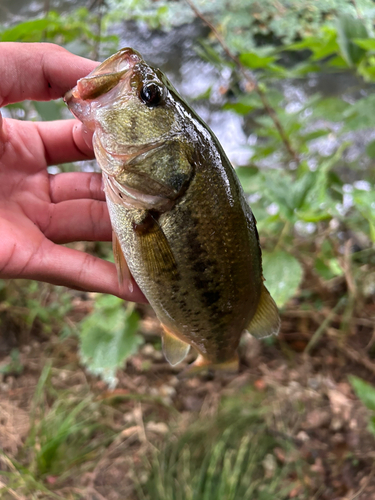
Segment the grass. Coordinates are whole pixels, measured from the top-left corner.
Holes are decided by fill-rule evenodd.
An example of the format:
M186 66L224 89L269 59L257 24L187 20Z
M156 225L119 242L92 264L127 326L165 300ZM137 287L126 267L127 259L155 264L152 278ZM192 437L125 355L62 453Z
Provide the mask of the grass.
M35 391L30 412L30 429L23 448L14 459L0 450L0 465L5 466L5 472L0 466L0 482L3 475L3 484L0 483L0 498L46 498L68 498L52 490L51 485L57 490L73 477L82 476L85 472L93 469L101 454L117 435L106 423L102 402L94 401L94 394L82 386L75 394L73 389L55 391L51 383L52 366L49 362L43 370ZM78 494L69 498L84 498Z
M108 471L118 459L116 475L121 478L117 484L108 476L107 487L117 491L117 497L142 500L260 500L287 499L292 489L303 483L301 472L305 464L300 460L291 461L287 458L296 451L286 439L274 436L268 429L270 407L264 404L265 396L252 390L223 400L219 410L212 415L202 414L186 422L186 415L170 411L166 421L172 431L162 439L147 432L147 419L157 419L158 405L149 401L111 400L96 397L87 383L60 389L56 381L61 371L48 362L43 369L35 389L30 411L30 428L23 448L12 458L0 450L0 499L30 500L106 498L98 481L100 493L96 490L96 477ZM123 415L129 408L142 405L151 409L143 415L146 432L144 440L138 438L136 430L132 436L124 430ZM126 482L129 486L129 496L118 492ZM281 463L275 454L275 449L279 449L286 458ZM308 498L301 490L297 500ZM135 425L131 422L125 424L130 431ZM116 424L116 415L122 417Z
M262 408L259 401L253 401L254 407L246 405L246 398L231 399L229 406L221 408L217 416L210 418L202 418L191 424L185 432L172 434L158 450L154 451L148 463L148 478L143 484L136 482L137 493L139 500L218 500L286 500L297 484L301 485L303 464L301 460L288 462L287 458L294 449L286 439L276 438L268 431L264 416L271 408ZM279 463L274 454L275 449L282 449L286 458L284 463ZM299 492L294 498L303 499L308 498L299 487Z

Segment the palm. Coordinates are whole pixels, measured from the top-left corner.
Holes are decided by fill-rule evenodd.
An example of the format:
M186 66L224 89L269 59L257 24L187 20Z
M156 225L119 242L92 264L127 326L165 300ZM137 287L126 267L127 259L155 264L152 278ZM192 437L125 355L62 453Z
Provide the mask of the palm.
M54 248L53 243L64 243L81 239L109 239L111 233L105 206L100 188L100 180L93 181L89 174L63 174L59 176L50 176L46 170L48 153L40 135L40 130L32 123L7 121L7 135L12 137L12 142L5 147L0 163L0 171L2 179L0 186L0 231L3 236L0 263L1 274L5 276L32 275L36 265L49 260L54 252L63 249L59 247ZM89 189L84 193L88 181L96 192ZM82 194L88 198L94 197L98 199L79 199ZM27 135L27 147L23 140ZM81 180L86 186L79 185ZM85 258L89 262L90 256Z
M132 287L119 288L114 264L60 244L78 241L108 241L111 237L111 228L99 174L81 173L48 174L47 165L93 158L93 152L77 120L67 120L52 122L20 122L16 120L2 120L0 116L0 278L29 278L81 289L111 293L132 300L145 300L142 294L133 282L134 293L129 292ZM45 100L59 97L74 84L78 77L87 74L95 64L50 44L11 44L3 43L0 64L0 74L6 74L0 81L0 105L26 98ZM15 55L20 65L12 74ZM20 81L21 69L26 72L24 81ZM27 79L27 71L32 72L33 78ZM35 67L40 67L40 73L35 73ZM80 67L92 67L84 70Z

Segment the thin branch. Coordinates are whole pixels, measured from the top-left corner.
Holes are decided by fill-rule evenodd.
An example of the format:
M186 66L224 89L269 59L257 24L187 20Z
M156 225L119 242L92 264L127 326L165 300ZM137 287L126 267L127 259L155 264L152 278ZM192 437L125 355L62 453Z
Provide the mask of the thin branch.
M196 7L191 0L185 0L197 17L201 19L210 29L229 58L233 60L242 75L249 85L248 91L254 90L259 96L265 110L272 120L279 134L281 139L291 158L298 164L301 163L297 153L293 148L285 131L281 124L276 112L269 102L264 91L262 90L254 76L250 75L236 55L231 52L225 41L216 28Z
M304 351L304 355L308 354L311 349L318 341L322 335L326 330L335 317L336 314L343 304L345 303L346 297L342 297L335 306L329 313L325 319L314 333L307 345Z
M362 20L363 21L364 19L357 4L357 1L356 0L352 0L353 5L356 11L356 12L358 19Z
M97 0L99 1L94 0L90 8L91 9L92 9L97 6L98 15L97 13L96 26L96 32L97 30L96 37L97 35L94 45L92 53L92 59L94 60L98 60L99 56L101 39L102 30L102 26L103 10L105 6L105 1L103 0Z

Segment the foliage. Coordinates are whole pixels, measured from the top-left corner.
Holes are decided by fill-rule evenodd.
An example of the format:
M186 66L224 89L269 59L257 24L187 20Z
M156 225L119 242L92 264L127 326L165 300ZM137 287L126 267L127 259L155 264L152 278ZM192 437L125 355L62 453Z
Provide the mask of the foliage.
M105 58L116 50L118 45L118 37L114 35L106 35L97 33L95 26L98 21L98 15L90 11L86 8L77 8L72 13L60 14L54 11L49 11L40 19L35 19L23 22L11 27L8 27L0 31L0 41L15 42L52 42L63 46L74 53L84 56L96 51L96 46L100 43L101 49Z
M72 306L72 297L64 288L34 281L20 280L7 283L0 279L0 298L1 304L0 331L9 330L7 331L23 332L40 331L44 334L48 335L57 330L62 330L66 333L71 333L69 327L66 323L66 317Z
M89 371L96 375L100 375L106 382L112 386L116 384L116 380L115 375L118 368L123 368L127 358L136 352L138 347L142 342L142 338L136 334L138 326L138 315L134 310L133 305L128 304L125 309L123 301L115 296L102 296L98 297L95 303L94 311L85 318L80 324L79 330L80 344L80 350L83 363L86 365Z
M357 396L368 409L371 413L371 417L369 423L369 430L375 435L375 389L372 385L356 376L350 376L349 379L352 385Z
M93 395L88 392L87 388L79 387L79 392L66 390L56 391L51 383L53 369L50 362L43 369L33 397L30 427L25 443L24 449L19 453L17 460L8 458L0 449L0 460L7 464L10 472L5 472L3 468L0 469L0 477L4 475L7 480L5 484L0 481L0 496L5 499L4 494L15 490L29 498L33 495L38 494L38 498L67 498L50 491L49 484L57 486L68 477L73 478L76 470L85 463L95 463L100 457L110 442L114 439L115 435L106 422L105 415L105 410L102 402L93 400Z
M293 449L286 440L276 438L269 433L264 422L264 415L269 408L259 406L259 397L252 393L248 401L246 395L238 399L230 398L224 402L219 414L212 419L200 419L190 424L188 429L181 435L168 436L160 448L156 450L148 466L150 475L144 485L137 484L139 500L162 500L166 499L193 500L215 499L220 500L254 499L265 500L288 498L293 485L289 478L299 476L300 462L292 461L289 466L280 467L275 460L273 454L274 447L281 447L287 456ZM303 493L297 497L301 500L305 497Z
M260 44L267 43L278 45L284 45L310 35L314 36L318 33L322 25L333 25L338 15L342 14L356 17L359 13L366 21L367 29L371 28L371 20L374 16L374 8L372 0L357 0L354 5L351 0L234 0L194 0L194 4L219 30L231 50L241 53L253 49L258 49ZM109 17L113 20L134 18L146 22L152 29L159 28L164 29L194 21L194 14L187 3L176 0L169 1L163 0L109 0L110 12Z
M288 253L281 251L275 251L271 253L263 252L263 268L264 276L267 282L267 277L270 277L269 284L267 283L268 289L276 303L280 307L287 303L288 300L295 295L302 278L303 272L301 265L297 259Z
M23 368L24 368L20 360L20 354L18 349L12 349L10 355L10 362L5 364L1 363L0 366L0 374L7 375L19 375L23 372Z
M315 1L287 0L258 2L254 0L236 2L196 0L195 5L214 23L227 46L238 55L242 68L227 58L214 37L202 40L198 48L200 55L220 72L230 72L226 88L220 90L220 99L226 111L240 115L244 122L244 130L253 132L248 165L236 169L256 217L264 251L264 273L268 286L281 308L296 294L303 281L303 271L307 266L324 285L344 274L342 239L351 240L352 273L360 294L366 269L361 259L356 257L354 250L371 250L375 241L374 195L370 189L374 181L375 138L371 131L375 127L374 98L370 85L375 79L375 44L372 24L375 14L371 0L359 0L354 4L348 0ZM193 19L193 12L186 3L142 0L111 0L103 16L86 9L79 9L69 14L58 14L52 11L44 18L25 22L2 31L1 40L48 40L60 43L76 53L105 55L116 48L118 38L108 35L112 26L123 18L147 22L151 28L170 27ZM122 308L120 300L100 297L94 311L81 325L81 351L84 361L94 373L100 373L113 383L116 370L139 344L134 313ZM64 115L62 103L26 103L8 107L8 114L23 119L54 119ZM339 96L323 96L313 90L314 81L328 74L331 79L349 78L351 83ZM47 323L49 314L36 300L29 305L36 317ZM302 97L290 93L290 88L304 82L313 85L302 92ZM217 89L211 87L204 94L205 99L213 98ZM100 37L97 23L101 18Z
M350 234L354 242L367 240L367 245L374 244L374 198L370 188L374 179L370 169L360 183L349 184L346 180L348 168L354 170L360 162L370 165L373 153L372 142L361 154L350 161L352 144L356 138L355 133L373 128L375 124L372 103L375 97L367 93L355 101L348 95L345 100L333 97L324 99L318 94L306 97L304 101L290 106L284 93L280 91L280 79L292 81L314 72L355 71L359 77L372 81L374 68L373 49L365 27L359 19L341 16L334 26L323 26L315 36L304 37L301 41L282 47L267 48L262 51L240 54L240 62L254 74L285 135L283 140L276 127L274 117L266 109L259 93L248 93L241 85L235 89L235 96L224 107L253 120L258 140L252 148L251 166L238 169L238 173L256 216L260 232L266 240L266 248L272 248L272 241L276 242L277 251L265 254L265 275L270 289L276 293L281 279L277 271L280 248L304 261L314 259L314 272L326 280L344 273L336 250L340 244L336 234L330 227L335 227ZM302 276L297 270L295 260L289 255L290 263L283 266L287 288L294 293ZM301 62L297 59L287 67L283 61L291 52L308 50L311 54ZM328 156L321 146L330 138L335 140L336 146ZM297 254L295 249L296 234L303 237ZM315 240L318 233L327 235L327 239ZM294 152L294 157L290 157L285 140ZM356 276L359 281L364 273L356 268ZM285 300L279 298L278 303L281 307L289 297L285 295ZM267 274L267 269L270 265L274 271ZM272 164L273 169L264 168Z

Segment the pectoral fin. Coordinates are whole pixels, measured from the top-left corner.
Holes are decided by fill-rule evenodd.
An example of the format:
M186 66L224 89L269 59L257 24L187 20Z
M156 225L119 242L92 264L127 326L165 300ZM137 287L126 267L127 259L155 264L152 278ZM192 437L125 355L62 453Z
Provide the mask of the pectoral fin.
M158 222L149 211L147 216L141 223L133 224L134 230L139 239L140 247L140 256L150 277L155 280L167 274L170 277L177 277L178 274L176 262L168 241Z
M280 327L280 319L277 307L274 301L265 286L262 284L261 294L257 309L255 314L247 328L248 332L256 338L260 338L278 334Z
M112 233L112 242L114 258L120 287L123 287L125 283L127 283L129 291L133 293L133 285L131 277L131 274L129 269L118 239L114 231Z
M185 358L188 353L190 349L190 345L186 343L171 333L164 327L164 331L162 335L162 343L163 353L168 362L173 366L174 366L181 362Z

